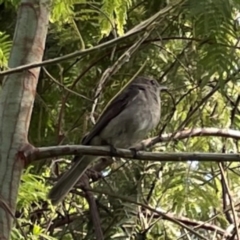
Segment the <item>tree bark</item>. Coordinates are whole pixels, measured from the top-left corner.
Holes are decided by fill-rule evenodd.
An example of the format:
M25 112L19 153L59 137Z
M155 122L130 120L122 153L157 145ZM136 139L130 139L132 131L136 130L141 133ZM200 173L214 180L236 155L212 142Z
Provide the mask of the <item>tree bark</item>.
M32 111L40 68L35 68L6 76L3 82L3 86L0 98L0 239L10 239L13 217L15 210L19 184L21 176L25 163L19 151L28 145L28 132ZM9 60L9 67L12 68L29 63L38 62L42 60L47 32L50 6L49 0L22 0L19 6L16 26L14 35L13 44Z

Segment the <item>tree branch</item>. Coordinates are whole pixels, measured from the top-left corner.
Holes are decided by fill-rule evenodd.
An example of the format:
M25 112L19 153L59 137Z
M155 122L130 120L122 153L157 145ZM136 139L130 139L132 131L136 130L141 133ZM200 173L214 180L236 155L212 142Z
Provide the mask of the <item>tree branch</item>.
M47 65L54 64L71 59L77 57L82 56L110 47L119 43L126 39L139 33L143 31L151 24L157 19L161 16L162 17L167 14L171 11L176 7L178 7L185 1L181 1L174 4L172 6L168 6L163 9L162 9L155 14L151 17L137 25L130 30L124 35L120 37L114 39L98 45L84 50L78 51L68 54L67 55L44 61L27 64L4 71L0 72L0 76L2 76L22 71L24 70Z
M101 226L101 220L100 222L99 212L97 207L96 200L92 191L85 190L85 197L88 203L89 207L89 209L91 216L93 224L96 237L97 240L104 240L104 237L103 232ZM85 189L91 189L91 187L89 183L89 178L85 175L86 179L85 177L84 185Z
M108 147L86 146L82 145L66 145L62 146L44 147L37 149L31 153L22 153L28 162L30 161L56 157L68 155L83 155L106 156L119 157L139 160L164 161L186 161L190 160L199 161L217 161L215 162L224 161L229 161L236 162L240 161L240 154L211 153L196 153L192 152L184 153L186 152L178 153L169 152L161 153L154 153L150 152L140 151L136 153L130 150L122 149L116 149L116 152L113 153Z
M108 147L103 147L76 145L64 145L62 146L58 146L35 148L27 148L23 150L18 154L26 159L28 163L33 161L42 159L46 158L50 158L68 155L83 154L88 155L107 156L128 158L135 159L143 160L162 161L185 161L189 160L208 161L240 161L240 154L210 153L156 153L139 151L136 155L133 151L124 149L116 149L116 153L112 153ZM172 134L164 134L161 136L156 137L145 140L140 144L141 148L136 149L142 149L146 147L152 146L158 142L167 142L173 140L181 140L187 138L201 136L199 137L208 136L223 137L236 139L240 139L240 131L229 129L207 128L198 128L194 129L180 131L173 136L172 138Z
M144 147L149 147L159 142L168 142L172 140L180 140L188 138L197 137L223 137L230 138L238 140L240 139L240 131L231 129L210 128L209 128L195 128L191 129L188 129L180 131L176 132L178 133L173 133L165 134L144 140L141 144L142 145L143 143Z

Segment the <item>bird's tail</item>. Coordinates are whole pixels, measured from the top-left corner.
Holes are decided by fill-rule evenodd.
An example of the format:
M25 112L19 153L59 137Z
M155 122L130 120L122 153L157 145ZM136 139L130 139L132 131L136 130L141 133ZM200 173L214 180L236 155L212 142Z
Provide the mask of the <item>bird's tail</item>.
M48 197L51 201L53 205L55 205L62 201L63 199L77 182L84 173L88 167L90 163L94 161L96 158L96 156L83 156L80 160L73 165L67 172L63 174L54 186L53 186L48 195Z

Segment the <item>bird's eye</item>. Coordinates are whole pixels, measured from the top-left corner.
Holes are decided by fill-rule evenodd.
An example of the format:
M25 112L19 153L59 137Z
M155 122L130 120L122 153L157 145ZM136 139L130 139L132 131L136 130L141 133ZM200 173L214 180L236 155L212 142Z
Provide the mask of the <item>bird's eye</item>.
M154 85L155 85L155 80L150 80L151 84Z

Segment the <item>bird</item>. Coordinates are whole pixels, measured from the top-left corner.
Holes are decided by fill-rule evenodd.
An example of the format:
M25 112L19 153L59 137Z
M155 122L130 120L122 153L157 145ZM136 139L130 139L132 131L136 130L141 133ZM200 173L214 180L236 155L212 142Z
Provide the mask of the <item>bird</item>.
M107 106L90 132L83 138L82 143L83 145L104 146L110 146L114 148L132 148L146 137L146 135L158 125L161 115L161 106L160 91L168 89L164 86L161 86L155 79L143 76L137 76L121 91L113 99ZM54 206L61 202L82 176L92 162L102 157L101 156L85 155L82 156L78 155L73 158L73 164L69 170L64 173L50 191L48 197Z

